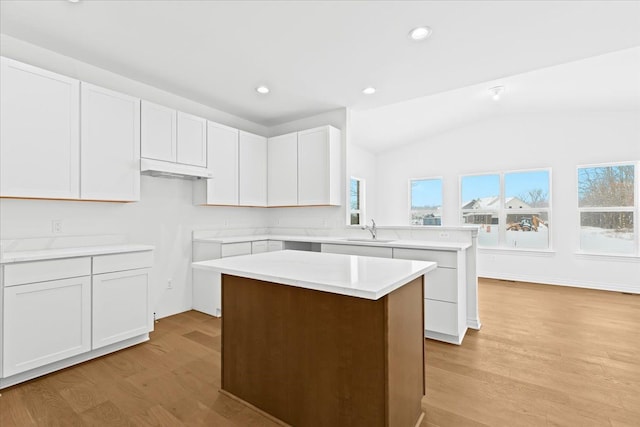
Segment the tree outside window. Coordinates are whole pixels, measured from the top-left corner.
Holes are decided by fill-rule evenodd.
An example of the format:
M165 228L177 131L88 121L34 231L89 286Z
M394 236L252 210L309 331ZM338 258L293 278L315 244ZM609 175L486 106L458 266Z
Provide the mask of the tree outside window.
M580 230L580 249L585 252L607 254L636 254L635 205L635 179L636 169L634 164L611 164L606 165L578 167L578 206Z

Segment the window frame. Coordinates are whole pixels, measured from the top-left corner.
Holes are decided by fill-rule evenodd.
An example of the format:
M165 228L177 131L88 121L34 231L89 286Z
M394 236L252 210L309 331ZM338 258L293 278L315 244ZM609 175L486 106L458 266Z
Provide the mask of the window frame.
M548 246L544 248L519 247L507 245L507 236L506 231L507 221L507 215L519 213L522 214L531 214L542 211L547 212L547 223L553 224L552 215L553 209L552 204L553 186L552 171L551 167L534 168L520 169L475 173L460 175L458 188L459 192L459 200L458 207L459 217L459 222L462 226L475 224L468 224L464 222L464 214L472 212L481 214L483 213L497 216L498 220L498 238L497 245L493 246L481 245L478 242L478 249L519 251L526 252L553 252L553 244L552 235L550 227L548 233ZM537 172L546 171L548 174L548 206L544 207L521 209L512 209L506 207L506 175L518 173ZM462 185L464 177L485 176L491 176L494 175L499 177L499 201L497 209L485 209L481 210L463 209L462 190Z
M408 220L411 227L443 227L444 209L444 180L443 176L428 176L430 177L409 178L408 183ZM425 181L427 180L440 180L442 199L440 206L440 225L432 225L416 224L412 224L412 181Z
M576 244L577 248L576 253L583 255L587 255L613 257L640 257L640 228L638 225L638 220L640 216L640 204L639 200L640 194L639 172L640 162L636 161L622 161L620 162L607 162L601 163L576 165L575 174L575 188L576 214L577 240ZM634 181L633 189L634 193L634 202L632 206L622 206L612 207L608 206L586 207L580 207L580 169L613 167L618 166L628 166L634 166L634 173L633 177ZM582 231L581 218L581 213L596 213L598 212L631 212L633 216L633 240L634 238L633 250L631 253L598 251L586 250L582 248L582 242L581 235Z
M351 176L349 180L349 194L348 198L347 221L347 225L354 227L361 227L366 224L366 214L365 195L366 183L365 179L353 176ZM359 209L351 209L351 182L355 180L359 182L358 200ZM352 214L359 214L359 224L352 224L351 221Z

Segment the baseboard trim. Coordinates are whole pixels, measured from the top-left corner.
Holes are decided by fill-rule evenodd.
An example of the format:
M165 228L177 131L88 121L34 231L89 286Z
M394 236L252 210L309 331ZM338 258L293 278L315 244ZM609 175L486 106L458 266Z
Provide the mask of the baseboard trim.
M148 333L116 343L94 350L65 359L23 372L11 376L6 378L0 378L0 390L56 371L96 358L145 342L149 340L149 335Z
M539 277L527 275L508 274L498 273L483 272L478 274L478 278L485 278L501 280L507 280L541 284L548 285L562 286L619 292L640 294L640 286L636 287L630 286L611 284L604 284L599 282L595 282L568 280L563 280L545 277Z

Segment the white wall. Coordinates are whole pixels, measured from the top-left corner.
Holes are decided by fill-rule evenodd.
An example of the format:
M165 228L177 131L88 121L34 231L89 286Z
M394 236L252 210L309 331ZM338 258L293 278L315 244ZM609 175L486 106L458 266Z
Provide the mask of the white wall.
M141 184L141 202L127 204L113 203L0 199L0 239L43 237L91 236L109 234L125 234L130 242L155 245L155 264L152 270L152 305L159 318L190 309L192 305L190 273L191 231L195 229L216 229L233 234L247 233L249 228L264 229L268 223L264 209L243 208L199 207L192 204L192 181L143 176ZM0 53L5 56L118 91L143 98L244 130L264 135L269 131L265 127L98 68L1 34L0 39ZM62 235L53 236L51 223L54 219L63 221ZM172 278L173 290L165 289L168 278Z
M378 223L379 219L375 214L376 196L375 189L377 188L376 183L376 157L374 153L354 144L350 144L347 148L347 156L348 160L347 171L347 178L354 177L361 179L365 181L364 202L365 213L364 215L365 221L369 223L374 218Z
M545 283L573 285L640 292L640 259L577 255L579 240L576 207L576 165L635 160L640 160L640 113L632 112L544 114L526 114L498 117L471 124L427 139L423 142L409 145L378 154L377 158L375 215L382 225L398 225L407 223L408 180L413 177L432 176L444 176L443 225L458 225L459 217L459 175L465 174L548 167L552 168L552 215L550 227L553 253L518 252L499 250L480 250L477 273L481 276Z

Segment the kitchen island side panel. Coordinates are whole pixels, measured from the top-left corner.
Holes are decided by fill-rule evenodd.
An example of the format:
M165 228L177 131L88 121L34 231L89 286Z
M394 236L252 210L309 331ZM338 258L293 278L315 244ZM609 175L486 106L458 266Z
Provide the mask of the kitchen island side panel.
M413 426L421 414L420 402L424 392L424 377L422 323L422 277L378 300L359 298L300 288L223 274L222 389L289 424L299 426ZM397 379L390 379L389 374L398 375Z

